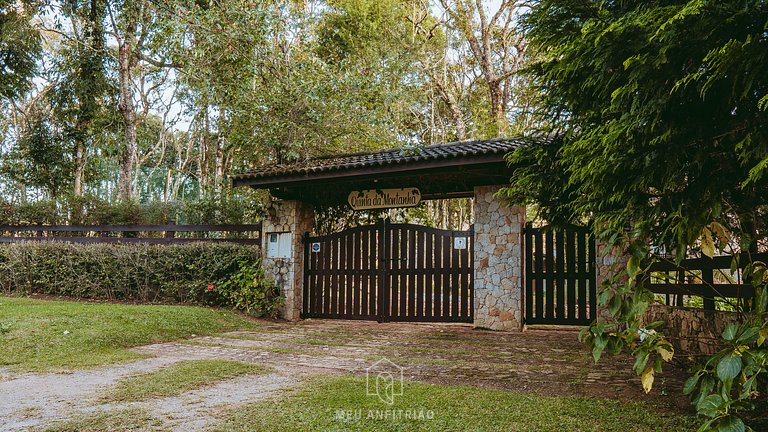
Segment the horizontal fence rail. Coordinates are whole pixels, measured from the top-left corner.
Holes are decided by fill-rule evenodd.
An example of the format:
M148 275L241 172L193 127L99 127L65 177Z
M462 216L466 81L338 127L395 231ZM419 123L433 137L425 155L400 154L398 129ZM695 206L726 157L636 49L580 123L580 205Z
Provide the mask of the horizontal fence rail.
M646 287L652 292L663 296L667 305L678 306L698 307L697 299L701 299L701 307L706 310L717 310L717 303L722 303L724 309L729 309L725 305L736 303L746 305L755 297L755 291L752 285L743 281L742 270L752 261L768 262L768 253L757 253L750 254L744 253L739 256L739 260L733 272L733 256L722 256L685 259L676 265L673 261L663 261L652 263L646 276Z
M262 223L255 224L212 224L178 225L173 224L157 225L141 225L137 224L115 225L0 225L0 243L15 243L29 241L49 241L79 243L137 243L160 244L179 244L197 242L222 243L234 243L248 245L261 245Z

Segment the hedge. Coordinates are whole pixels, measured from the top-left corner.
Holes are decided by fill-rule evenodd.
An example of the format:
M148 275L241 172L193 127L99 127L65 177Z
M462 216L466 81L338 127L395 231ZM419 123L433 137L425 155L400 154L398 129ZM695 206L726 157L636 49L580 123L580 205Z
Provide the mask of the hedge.
M169 303L226 306L237 308L258 316L275 316L281 304L281 300L273 283L265 278L258 249L248 246L220 243L194 243L175 245L124 244L81 244L25 242L0 246L0 289L7 294L40 294L81 298L148 303Z

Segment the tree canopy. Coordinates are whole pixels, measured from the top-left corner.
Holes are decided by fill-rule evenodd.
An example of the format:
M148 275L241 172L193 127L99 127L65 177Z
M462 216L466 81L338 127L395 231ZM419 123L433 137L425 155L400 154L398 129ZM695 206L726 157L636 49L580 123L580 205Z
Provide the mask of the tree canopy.
M768 196L768 110L768 7L763 1L649 1L585 2L560 0L541 0L525 17L526 34L538 59L528 69L540 96L538 118L541 132L554 138L549 145L520 151L509 160L520 165L507 192L515 200L539 204L543 218L556 222L591 220L617 234L630 226L634 235L642 236L682 257L711 221L718 220L742 235L746 247L765 229L765 207Z

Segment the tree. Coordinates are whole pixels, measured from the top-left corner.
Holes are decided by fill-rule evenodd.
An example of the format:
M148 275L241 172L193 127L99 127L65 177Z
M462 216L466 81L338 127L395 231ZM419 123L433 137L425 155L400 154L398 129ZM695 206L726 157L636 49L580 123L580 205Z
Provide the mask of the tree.
M516 167L507 194L513 201L539 205L541 216L554 223L591 221L602 236L621 244L632 253L624 281L603 286L599 301L610 308L616 323L594 323L585 334L599 356L603 349L636 346L638 319L653 296L636 279L642 260L655 258L652 249L673 252L678 260L690 254L712 254L716 245L724 248L736 243L735 252L757 252L757 240L766 238L768 199L768 111L768 37L766 33L768 6L763 2L668 1L576 2L564 0L541 0L524 19L528 39L540 58L528 70L538 91L540 132L553 138L544 145L518 150L508 159ZM766 363L741 370L741 361L766 353L764 338L754 337L738 353L732 345L714 363L739 358L739 384L727 375L717 375L717 385L698 391L699 412L711 418L706 427L722 430L744 430L743 422L732 414L746 408L760 379L750 381L750 374L763 375ZM765 264L757 262L747 270L757 288L758 300L734 334L767 334L766 315ZM669 356L668 346L660 342L654 354L665 359Z
M35 5L28 1L20 2L13 0L0 0L0 99L13 99L19 96L29 87L29 81L36 69L36 62L40 53L40 36L38 31L32 23L32 19L35 11Z
M490 135L501 136L507 134L509 123L507 116L507 109L513 95L515 82L511 79L519 70L525 58L526 44L516 25L519 14L530 6L528 1L501 0L499 7L491 16L481 0L440 0L440 4L447 15L450 23L466 41L483 77L488 96L488 109L491 125Z

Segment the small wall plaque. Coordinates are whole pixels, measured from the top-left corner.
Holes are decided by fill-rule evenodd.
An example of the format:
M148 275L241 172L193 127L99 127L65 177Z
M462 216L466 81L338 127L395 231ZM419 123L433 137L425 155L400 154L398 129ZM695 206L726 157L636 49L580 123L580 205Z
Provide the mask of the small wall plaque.
M467 238L465 237L455 237L454 240L454 249L457 249L462 250L467 248Z

